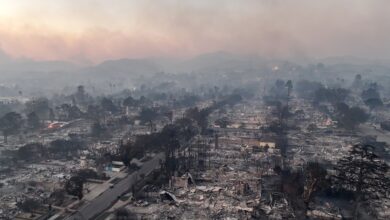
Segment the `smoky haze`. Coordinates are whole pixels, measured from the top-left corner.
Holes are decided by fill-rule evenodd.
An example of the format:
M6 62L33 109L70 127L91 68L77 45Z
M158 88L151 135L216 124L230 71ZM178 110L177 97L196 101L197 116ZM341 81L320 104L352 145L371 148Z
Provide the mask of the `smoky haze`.
M116 1L115 7L106 1L85 1L76 3L72 1L57 1L53 3L42 1L30 3L10 3L6 1L0 13L0 45L5 52L14 57L26 57L41 60L66 60L81 63L93 62L97 63L108 59L152 57L190 57L204 53L222 50L240 54L254 54L276 58L303 59L309 57L343 56L348 55L373 59L390 57L390 44L386 43L390 36L390 2L383 0L372 1L356 0L338 0L322 1L300 0L293 1L267 0L257 1L253 0L243 1L222 0L210 1L189 1L165 0L163 1Z
M99 0L0 0L0 219L64 219L68 220L170 219L204 220L221 219L390 219L390 0Z

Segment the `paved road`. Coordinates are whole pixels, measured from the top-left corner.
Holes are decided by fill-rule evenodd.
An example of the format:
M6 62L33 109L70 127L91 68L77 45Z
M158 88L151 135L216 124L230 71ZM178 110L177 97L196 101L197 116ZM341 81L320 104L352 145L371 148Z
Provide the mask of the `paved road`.
M134 184L140 179L141 174L147 175L151 173L154 169L160 165L159 161L164 159L164 153L158 154L152 159L145 163L138 171L133 173L122 180L116 184L115 184L114 188L106 190L106 191L96 198L80 208L78 212L71 216L65 219L70 220L82 220L93 219L93 218L107 209L118 199L118 196L120 196L127 192L131 187Z

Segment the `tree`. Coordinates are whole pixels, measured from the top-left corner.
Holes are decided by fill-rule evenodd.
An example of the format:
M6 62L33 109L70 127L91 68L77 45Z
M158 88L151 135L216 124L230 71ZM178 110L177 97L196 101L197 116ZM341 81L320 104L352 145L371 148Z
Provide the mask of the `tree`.
M355 126L361 123L363 123L367 121L369 117L369 115L362 109L358 107L353 107L349 109L348 116L351 117L349 118L355 122L354 125Z
M141 96L137 102L139 103L136 103L140 106L144 106L148 104L150 104L150 100L148 100L145 96Z
M91 136L97 138L99 138L107 134L107 129L100 124L99 122L96 122L92 125L91 130Z
M65 193L66 193L63 189L59 189L57 190L56 190L50 194L49 200L50 204L53 204L57 206L61 206L63 203L65 199Z
M375 109L379 107L383 106L383 103L381 99L377 98L372 98L368 99L364 101L365 103L370 109L371 110Z
M119 156L121 160L126 166L130 166L130 161L134 158L142 158L144 155L148 147L152 147L151 146L147 144L150 143L151 139L148 135L147 137L142 136L138 136L136 139L136 143L133 144L129 142L129 143L122 144L119 148Z
M85 91L85 87L83 85L79 85L76 92L72 97L72 99L73 105L77 105L76 104L84 106L87 103L88 99L88 95Z
M295 90L299 97L306 99L311 100L315 98L315 94L318 89L325 87L321 84L322 83L310 81L304 80L303 81L299 81L296 83Z
M32 112L27 115L27 124L28 128L33 129L37 129L41 127L41 125L42 125L40 120L38 116L35 112Z
M52 123L55 119L55 114L53 109L51 108L49 108L49 119Z
M219 103L216 104L215 108L219 108L225 105L228 105L233 106L241 101L242 101L242 96L239 94L235 93L235 94L228 95L226 98ZM214 110L216 109L211 109Z
M56 107L56 108L59 113L59 118L62 120L71 120L80 118L83 116L83 112L75 105L71 105L66 103Z
M86 116L90 119L91 119L95 120L100 121L103 115L103 111L101 107L98 105L89 105L87 109L87 113Z
M282 88L286 85L285 84L284 80L278 79L275 81L275 86L278 88Z
M284 192L292 208L297 219L303 219L306 214L306 207L307 207L303 200L302 196L304 189L304 180L302 171L281 170L281 186L282 192Z
M371 83L370 87L362 92L361 96L365 104L372 110L378 107L383 106L383 103L381 99L380 95L378 91L378 87L376 83L372 84Z
M97 179L101 178L96 171L95 171L91 169L81 169L77 172L77 176L81 177L84 181L87 179Z
M215 124L221 127L222 128L226 128L230 123L229 119L226 117L222 117L224 118L217 119L215 122Z
M348 96L350 92L349 90L342 88L326 88L320 87L315 93L315 101L318 102L327 102L332 103L343 102Z
M19 158L20 159L28 161L32 160L36 160L41 158L46 155L47 152L43 145L39 143L29 143L19 148L17 152L17 155Z
M50 144L49 151L54 154L58 154L67 155L70 153L74 153L78 151L76 150L82 149L82 142L74 140L57 139L57 140L52 141Z
M333 177L336 188L352 192L354 193L355 197L354 217L358 220L358 211L361 202L370 199L375 199L387 194L390 189L390 181L387 174L389 166L384 162L374 153L375 147L370 145L366 145L358 144L359 145L354 145L348 156L346 156L339 160L335 169L338 173Z
M175 121L174 125L176 128L176 132L177 130L178 137L182 139L181 141L183 142L187 142L190 140L199 133L199 131L194 121L188 118L182 118Z
M349 106L345 103L343 102L339 102L334 105L334 106L336 110L339 114L347 114L349 110Z
M23 211L28 213L32 213L34 210L38 209L41 205L37 200L33 199L26 199L25 201L17 203L17 206ZM33 214L32 215L33 217Z
M83 188L84 180L82 177L78 176L73 176L66 182L65 186L65 189L67 193L71 195L76 196L81 200L83 196Z
M369 88L368 89L363 91L361 95L361 96L364 101L370 99L380 99L380 95L375 86Z
M28 113L34 112L42 119L48 119L49 117L50 111L49 104L49 100L46 98L40 98L36 99L26 102L25 106L27 114Z
M381 122L380 127L381 125L381 129L385 130L390 131L390 121L383 121L385 122Z
M124 144L122 143L119 148L119 157L120 157L122 162L127 166L129 166L133 155L131 154L135 151L132 152L133 149L134 151L134 146L130 143Z
M136 106L137 102L133 97L130 96L128 97L123 101L123 105L128 107L132 107Z
M363 85L362 77L361 74L357 74L356 76L355 74L355 78L353 82L352 87L356 89L360 89Z
M289 110L289 102L291 91L293 87L292 81L290 80L287 81L285 86L287 87L287 99L286 103L287 113ZM287 118L286 120L288 120Z
M327 172L319 163L315 162L310 162L305 166L304 173L304 179L305 177L304 185L304 189L303 196L304 202L308 205L312 199L314 193L325 187L327 183L326 179L327 173Z
M364 110L358 107L354 107L350 108L347 104L343 103L338 103L335 105L337 112L337 117L336 115L339 125L339 126L343 127L347 129L355 129L360 123L364 123L368 120L369 116Z
M168 118L171 123L173 123L173 111L166 111L164 114L164 116Z
M185 96L178 100L175 100L175 104L176 106L189 107L193 106L201 99L198 96L190 94L186 94Z
M115 113L117 110L117 108L111 99L104 97L101 101L101 106L103 110L108 112Z
M186 111L185 114L186 117L191 119L194 120L201 129L202 132L207 128L208 124L208 116L210 113L210 109L208 108L199 110L197 107L193 107L195 108L191 108Z
M4 142L7 143L7 137L12 134L16 134L19 132L22 125L22 117L19 113L13 112L9 112L11 113L8 113L1 118L0 119L0 129L3 133L4 138Z
M287 81L285 86L287 87L288 91L288 98L290 95L291 91L293 87L292 81L290 80Z
M79 85L77 88L77 90L76 94L78 94L82 96L86 95L85 94L85 87L83 85Z
M271 96L277 99L286 99L288 91L286 91L287 85L285 81L280 79L277 79L275 82L274 86L271 87L269 91L270 96Z
M280 101L277 101L273 104L275 104L275 107L272 113L274 115L278 118L278 122L281 127L283 130L286 129L287 124L287 120L290 115L290 113L287 105L283 105Z
M125 208L118 208L120 209L116 210L115 215L115 220L133 220L137 219L136 216L127 209Z
M12 112L12 110L10 106L5 104L0 103L0 117L2 117L6 114L10 112Z
M138 117L142 124L144 124L149 123L149 124L151 131L152 133L153 131L154 120L156 120L159 116L159 114L157 110L153 108L143 108L139 114L139 116Z

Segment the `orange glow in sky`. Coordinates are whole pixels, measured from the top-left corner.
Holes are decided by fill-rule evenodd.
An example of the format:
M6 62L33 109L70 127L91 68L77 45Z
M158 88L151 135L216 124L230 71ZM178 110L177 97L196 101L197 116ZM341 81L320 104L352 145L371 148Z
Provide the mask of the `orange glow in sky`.
M390 45L387 41L390 37L390 1L386 0L367 1L363 0L330 0L324 1L302 0L193 0L162 0L158 1L148 0L117 0L113 1L95 0L0 0L0 49L14 57L26 57L41 60L54 60L61 59L80 62L86 61L99 62L103 60L127 57L134 58L153 56L165 56L186 57L212 51L223 50L238 53L249 53L275 57L313 56L318 57L338 55L349 55L378 58L390 58Z

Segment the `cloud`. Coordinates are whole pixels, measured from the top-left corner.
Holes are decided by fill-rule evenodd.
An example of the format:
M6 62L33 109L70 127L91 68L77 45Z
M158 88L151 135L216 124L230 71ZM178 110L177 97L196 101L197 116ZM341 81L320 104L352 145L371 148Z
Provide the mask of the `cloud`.
M390 46L387 42L390 37L390 14L386 12L390 6L390 1L382 0L371 1L359 0L330 0L324 1L302 0L246 0L242 1L228 0L218 0L208 1L204 0L190 1L169 0L155 1L147 0L115 1L115 3L100 0L92 1L52 1L42 0L35 4L25 5L12 13L8 13L0 24L0 42L6 52L16 56L25 56L40 59L62 59L75 60L84 59L98 61L123 57L168 56L191 56L201 53L219 50L223 50L240 53L254 53L266 56L289 58L299 56L320 57L336 55L352 55L371 58L390 57Z

